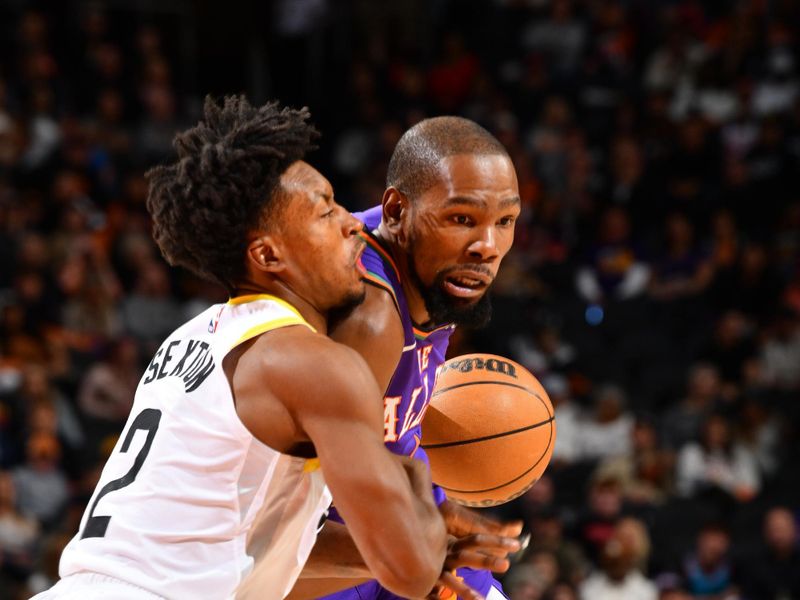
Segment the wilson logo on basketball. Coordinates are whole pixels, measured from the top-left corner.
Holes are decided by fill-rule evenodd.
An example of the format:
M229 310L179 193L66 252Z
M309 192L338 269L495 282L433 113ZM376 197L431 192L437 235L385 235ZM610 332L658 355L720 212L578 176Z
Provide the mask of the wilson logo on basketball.
M469 358L458 360L449 360L443 367L442 372L451 371L458 371L462 373L467 373L476 370L481 370L503 374L516 379L518 378L516 369L514 365L508 362L497 359L490 359L486 360L479 358Z

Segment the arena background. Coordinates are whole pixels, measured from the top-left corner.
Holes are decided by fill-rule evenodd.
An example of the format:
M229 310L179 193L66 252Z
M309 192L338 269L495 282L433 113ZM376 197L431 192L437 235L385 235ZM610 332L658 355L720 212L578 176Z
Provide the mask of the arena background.
M460 331L451 352L486 351L513 357L537 374L555 400L559 435L553 462L545 477L527 494L497 513L525 518L535 537L529 551L504 580L512 600L743 598L754 600L800 598L796 519L800 499L797 432L800 394L800 3L795 0L411 0L400 2L317 0L240 1L118 0L105 2L0 0L0 466L0 598L25 598L55 581L60 550L75 530L101 467L127 415L137 381L156 346L175 326L224 294L164 264L149 235L143 171L170 156L172 134L195 121L204 95L244 92L256 103L272 98L308 107L324 136L311 161L333 181L338 201L355 210L379 202L389 155L402 131L425 116L459 113L483 124L505 144L517 165L524 210L494 293L495 319L484 332Z

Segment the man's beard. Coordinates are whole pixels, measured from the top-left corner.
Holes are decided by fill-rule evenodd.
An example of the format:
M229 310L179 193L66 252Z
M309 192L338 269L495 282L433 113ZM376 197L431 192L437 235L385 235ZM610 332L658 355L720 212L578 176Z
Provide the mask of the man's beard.
M472 328L481 328L487 325L491 317L492 308L488 287L477 301L468 303L445 292L443 287L447 273L443 272L438 273L432 285L426 286L422 281L417 271L413 256L409 252L408 261L411 279L420 292L429 316L434 325L441 325L447 323L468 326Z
M327 311L327 320L330 329L335 324L340 322L349 316L352 311L363 303L366 297L366 287L359 292L354 292L349 294L334 306Z

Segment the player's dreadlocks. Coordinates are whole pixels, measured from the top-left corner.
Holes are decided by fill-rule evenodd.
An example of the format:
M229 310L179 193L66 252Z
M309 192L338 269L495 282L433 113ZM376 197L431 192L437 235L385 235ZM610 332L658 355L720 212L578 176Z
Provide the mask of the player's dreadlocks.
M397 144L389 163L386 184L396 188L408 196L413 200L432 186L440 175L436 167L441 159L455 154L497 154L508 156L506 149L493 135L476 123L465 118L450 116L442 116L423 120L412 127L403 135Z
M292 163L303 158L319 134L308 122L308 109L296 110L281 108L276 101L255 109L243 96L230 96L219 105L208 96L205 101L203 120L194 127L176 135L173 143L178 159L174 164L152 168L146 175L150 183L147 206L154 222L153 236L169 264L182 266L203 277L222 284L232 293L235 284L244 274L244 255L248 242L248 233L260 224L266 226L280 204L280 176Z

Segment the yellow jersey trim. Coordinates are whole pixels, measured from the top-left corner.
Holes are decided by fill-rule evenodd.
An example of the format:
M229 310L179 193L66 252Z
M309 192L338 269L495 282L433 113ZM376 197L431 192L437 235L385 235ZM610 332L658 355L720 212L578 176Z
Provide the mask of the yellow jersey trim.
M320 467L320 462L318 458L311 459L307 459L304 464L303 469L303 473L309 473L318 470Z
M301 314L293 305L282 299L270 294L251 294L230 298L227 302L228 305L239 305L259 300L267 300L272 301L286 308L295 314L302 322L304 324L316 333L318 331L307 322Z
M255 326L249 329L235 342L233 348L257 336L269 331L286 326L293 325L303 325L315 332L317 331L301 317L296 317L292 316L275 319Z

